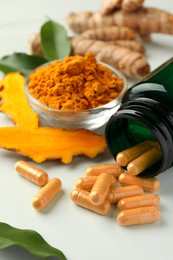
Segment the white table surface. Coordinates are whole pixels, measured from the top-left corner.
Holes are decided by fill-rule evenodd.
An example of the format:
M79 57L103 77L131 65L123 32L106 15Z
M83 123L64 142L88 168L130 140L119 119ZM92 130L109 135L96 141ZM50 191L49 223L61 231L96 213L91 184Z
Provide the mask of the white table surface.
M47 171L50 178L57 177L62 179L63 189L51 204L42 212L37 212L31 205L31 200L40 188L20 176L15 172L14 165L19 159L25 159L24 157L13 152L0 150L0 221L5 222L18 228L27 229L33 229L40 233L49 244L59 249L64 253L68 260L112 260L116 259L125 260L147 260L155 259L160 260L173 260L173 248L172 244L173 236L173 168L157 176L161 182L161 187L158 193L161 199L161 221L155 224L127 227L119 226L115 219L118 210L114 209L108 216L102 216L82 208L74 204L69 197L77 179L84 176L86 167L93 165L114 162L108 151L92 159L82 156L74 158L72 163L68 165L64 165L57 160L53 161L47 161L38 166ZM68 13L72 11L98 10L102 0L89 0L85 1L77 0L55 0L32 0L28 1L20 0L0 0L0 7L1 11L0 20L0 57L15 52L28 52L28 36L34 31L38 31L41 25L45 22L48 17L53 19L67 27L65 19ZM159 35L153 35L153 42L147 44L147 56L152 69L153 69L171 57L173 53L173 36ZM35 258L18 248L0 250L0 259L4 260L35 259ZM173 10L173 5L172 1L160 1L148 0L145 5L150 6L155 5L166 10ZM5 115L0 114L0 126L12 125L10 121ZM70 35L70 30L67 28Z

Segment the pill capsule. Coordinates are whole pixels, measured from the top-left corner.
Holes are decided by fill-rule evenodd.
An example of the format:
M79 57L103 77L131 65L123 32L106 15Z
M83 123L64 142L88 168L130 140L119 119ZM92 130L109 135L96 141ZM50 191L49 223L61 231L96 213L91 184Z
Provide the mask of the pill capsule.
M160 187L160 183L159 179L155 177L149 178L142 178L137 176L133 176L126 173L123 173L119 176L118 181L119 181L121 185L125 186L132 185L138 185L142 187L145 191L153 192L157 191Z
M155 148L161 150L160 144L159 143L155 141L147 140L146 142L150 143L148 144L151 145L151 148Z
M151 148L151 144L147 141L145 141L143 142L138 144L125 150L124 150L121 152L117 154L116 159L117 163L121 165L121 166L125 166L130 162L145 152Z
M134 225L138 225L143 224L152 223L156 222L160 220L160 212L158 208L154 206L147 206L149 207L144 207L132 209L123 210L118 213L117 216L117 222L121 225L125 226Z
M86 176L97 176L104 172L104 173L108 173L114 175L114 177L118 177L122 172L124 172L123 168L118 164L117 163L114 163L110 164L104 164L95 166L91 166L86 169Z
M40 186L44 186L48 181L48 174L44 171L24 161L20 160L21 161L16 162L15 167L16 171L21 175L32 182Z
M147 151L132 161L127 165L127 170L130 175L137 175L153 165L158 162L162 158L162 154L160 150L155 148L152 148Z
M99 175L94 185L93 186L89 196L90 200L93 204L98 205L102 204L106 198L107 195L109 191L112 181L112 179L115 177L107 173L103 173Z
M83 178L79 178L76 183L76 188L82 189L84 190L91 191L92 188L96 181L98 177L99 176L87 176ZM116 178L113 177L112 179L111 186L114 186L116 182Z
M160 204L160 199L158 195L156 194L142 194L144 195L140 195L132 197L124 198L118 201L117 207L121 210L135 208L149 206L154 206L158 207Z
M45 186L41 188L39 192L35 195L32 201L32 205L35 209L39 210L43 210L53 199L58 192L60 191L62 184L60 179L56 178L52 178Z
M121 186L110 188L107 198L110 202L111 203L115 203L119 201L119 200L123 198L135 196L143 194L144 192L142 188L143 187L141 187L137 185L133 185L129 186L121 187Z
M70 196L73 202L74 202L80 206L95 212L99 214L104 215L108 214L110 212L111 208L110 202L106 200L100 205L95 205L90 202L89 196L89 192L84 190L79 189L75 189L71 192Z

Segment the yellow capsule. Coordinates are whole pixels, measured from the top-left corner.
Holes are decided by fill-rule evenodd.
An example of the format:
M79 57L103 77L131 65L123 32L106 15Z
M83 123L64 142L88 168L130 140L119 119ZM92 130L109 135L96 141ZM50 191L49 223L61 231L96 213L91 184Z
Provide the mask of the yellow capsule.
M41 188L39 192L35 195L32 201L32 206L36 209L38 210L42 210L52 201L55 196L60 190L62 186L61 180L57 178L52 178L45 186Z
M117 154L116 159L117 163L121 165L121 166L125 166L130 162L145 152L151 148L151 144L147 141L145 141L143 142L138 144L125 150L124 150L121 152Z
M133 176L126 173L123 173L119 176L118 181L119 181L121 185L125 186L132 185L138 185L142 187L145 191L155 192L155 191L159 190L160 186L160 181L156 177L148 178L142 178L137 176Z
M148 144L151 145L151 148L155 148L161 150L160 144L159 143L155 141L147 140L146 142L150 143Z
M156 194L142 194L144 195L140 195L132 197L124 198L118 201L117 207L121 210L129 209L134 208L149 206L154 206L158 207L160 204L160 199L158 195Z
M153 165L158 162L162 158L162 154L160 150L155 148L152 148L147 151L132 161L127 165L127 170L130 175L137 175Z
M87 176L83 178L79 178L76 183L76 188L82 189L84 190L91 191L92 188L96 181L98 177L99 176ZM116 183L116 178L113 177L112 180L111 186L114 186Z
M117 221L119 224L124 226L137 225L143 224L152 223L156 222L160 220L160 212L158 208L154 206L147 206L149 207L144 207L132 209L123 210L118 213L117 216Z
M143 194L144 192L142 188L143 187L141 187L137 185L130 185L132 186L127 186L123 187L119 186L119 187L110 188L110 190L108 194L107 198L110 202L111 203L115 203L119 201L120 199L128 197L131 197Z
M21 175L32 182L40 186L44 186L48 181L48 174L44 171L24 161L20 160L21 161L16 162L15 166L15 170Z
M84 190L79 189L75 189L71 192L70 196L73 202L74 202L80 206L95 212L99 214L104 215L108 214L110 212L111 208L110 202L106 200L100 205L95 205L90 202L89 196L89 192Z
M114 177L118 177L122 172L124 172L123 168L118 164L117 163L114 163L110 164L104 164L95 166L91 166L86 169L86 176L97 176L104 172L104 173L108 173L114 175Z
M112 182L113 176L107 173L103 173L99 175L94 185L93 186L89 196L90 200L93 203L91 204L99 205L103 203L106 198L106 197L108 193Z

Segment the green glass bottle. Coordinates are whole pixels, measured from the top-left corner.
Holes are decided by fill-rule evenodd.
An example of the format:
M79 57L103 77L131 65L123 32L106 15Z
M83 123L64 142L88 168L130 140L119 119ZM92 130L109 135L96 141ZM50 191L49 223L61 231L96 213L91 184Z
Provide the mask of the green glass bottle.
M160 66L141 81L136 84L129 89L127 91L123 97L121 106L117 112L110 118L106 126L105 132L105 136L108 148L115 159L119 152L131 147L146 140L159 142L162 153L162 159L139 174L140 177L152 177L170 168L173 164L173 58L172 58Z

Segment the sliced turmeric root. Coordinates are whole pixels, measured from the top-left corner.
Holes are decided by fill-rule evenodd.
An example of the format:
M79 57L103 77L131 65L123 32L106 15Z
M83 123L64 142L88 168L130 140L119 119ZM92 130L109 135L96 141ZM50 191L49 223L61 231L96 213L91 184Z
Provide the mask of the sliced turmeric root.
M30 129L30 130L19 127L0 127L0 147L10 150L13 150L32 159L34 162L40 163L48 159L61 159L62 162L66 164L71 163L73 156L83 154L91 158L95 157L98 153L102 153L106 149L106 145L105 141L104 136L99 135L94 133L87 130L66 130L58 128L44 127L39 127L36 129Z
M39 119L38 115L33 111L27 102L27 100L24 91L25 78L19 73L17 72L13 72L15 73L10 73L6 75L0 83L0 96L1 102L0 111L1 111L8 115L13 121L17 125L27 129L37 128Z

